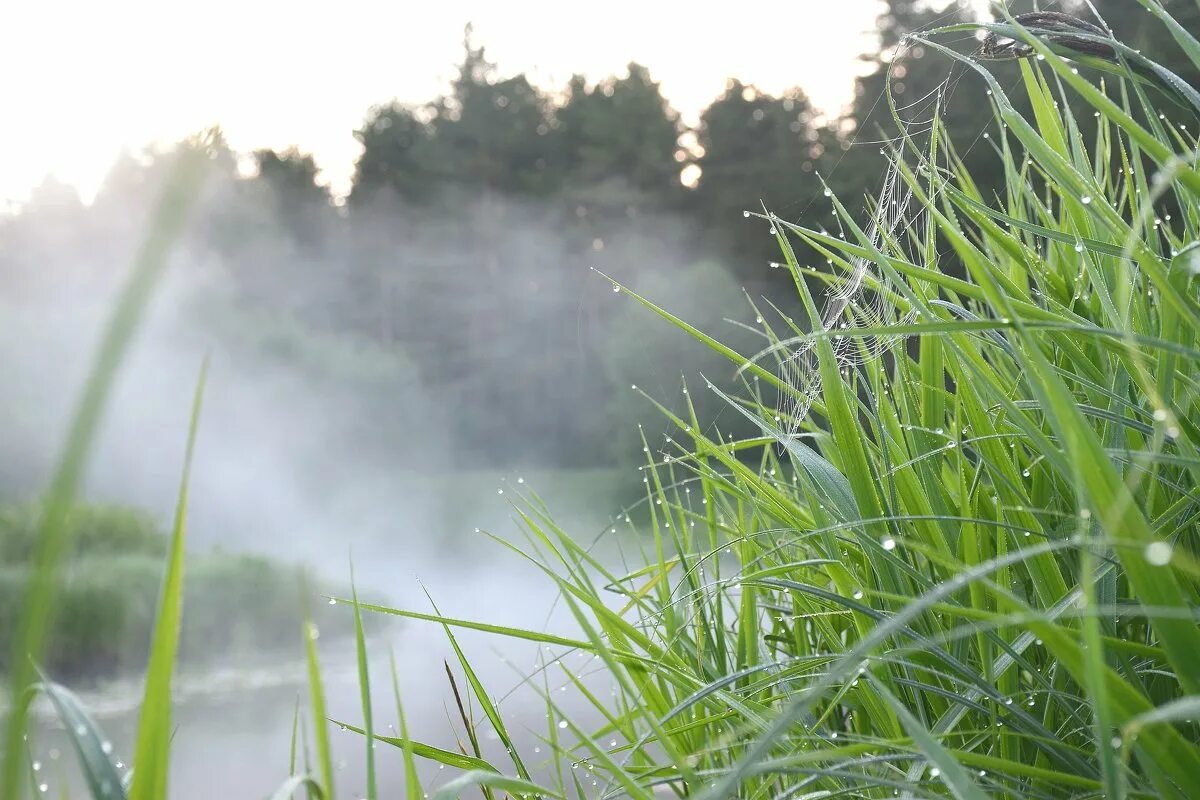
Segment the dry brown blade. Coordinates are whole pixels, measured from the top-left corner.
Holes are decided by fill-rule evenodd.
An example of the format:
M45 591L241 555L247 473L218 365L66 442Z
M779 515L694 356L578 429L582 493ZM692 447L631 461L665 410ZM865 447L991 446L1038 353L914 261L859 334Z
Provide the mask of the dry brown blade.
M1087 55L1111 60L1115 58L1115 51L1112 47L1090 40L1071 35L1073 33L1107 37L1111 35L1098 26L1077 17L1059 12L1031 12L1013 17L1021 26L1035 29L1048 42L1072 50L1082 55ZM982 43L979 52L982 57L996 59L1017 59L1031 56L1034 52L1033 48L1022 42L990 32Z
M474 728L467 714L454 676L448 662L444 661L444 666L453 694L457 708L471 744L476 758L482 758ZM460 742L459 746L464 755L468 755Z

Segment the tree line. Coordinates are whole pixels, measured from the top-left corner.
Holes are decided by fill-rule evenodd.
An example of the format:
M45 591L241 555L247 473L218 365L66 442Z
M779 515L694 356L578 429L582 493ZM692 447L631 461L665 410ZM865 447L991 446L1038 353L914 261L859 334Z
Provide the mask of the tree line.
M800 86L774 95L733 78L688 130L644 64L593 83L575 75L557 96L534 86L524 74L503 76L467 32L462 61L446 94L424 104L386 103L369 110L355 135L362 146L349 196L335 199L320 184L313 156L297 150L255 152L253 178L236 178L235 156L227 151L213 160L218 180L193 245L221 274L200 315L225 335L276 358L297 362L367 403L357 410L384 458L398 443L439 429L449 462L597 464L635 451L633 420L655 415L629 388L635 384L662 398L682 390L681 375L733 381L732 369L675 337L633 304L611 305L610 286L590 273L599 268L694 323L733 340L752 341L754 334L723 319L746 316L743 293L769 296L790 276L769 266L780 254L767 224L743 213L764 208L812 228L834 223L822 180L850 207L870 208L896 128L884 90L918 134L937 110L986 195L1001 186L985 86L938 54L904 40L905 33L968 20L965 7L933 8L922 0L889 0L878 21L879 43L844 115L815 109ZM92 254L113 251L116 231L132 231L164 158L119 162L90 209L75 208L63 188L45 185L22 214L3 223L4 265L16 272L59 259L70 241ZM1095 0L1094 6L1124 41L1159 52L1163 32L1135 0ZM1190 1L1169 3L1186 25L1200 20ZM702 412L720 421L720 409L697 393ZM1166 64L1195 83L1190 63Z

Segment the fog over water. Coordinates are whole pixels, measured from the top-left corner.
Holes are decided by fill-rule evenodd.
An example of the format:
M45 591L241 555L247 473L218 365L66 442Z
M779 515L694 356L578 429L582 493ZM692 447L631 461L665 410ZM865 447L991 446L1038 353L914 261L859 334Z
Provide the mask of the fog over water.
M193 392L203 357L211 358L192 479L188 549L196 553L249 552L304 566L338 585L348 585L351 560L363 595L399 607L463 617L543 631L574 632L548 579L475 529L519 539L511 503L532 489L541 493L560 524L619 570L621 541L608 526L640 494L638 413L651 439L666 427L628 385L634 381L668 402L679 401L682 373L728 375L733 368L713 362L593 271L597 267L710 328L739 303L737 287L717 265L697 260L687 223L623 200L589 206L573 197L521 204L490 197L465 204L453 220L392 204L342 213L327 207L306 239L284 229L256 200L254 181L214 176L122 368L85 481L85 500L142 507L166 524L174 507ZM0 293L0 500L16 504L34 499L50 476L99 336L138 243L159 165L150 162L136 191L117 191L81 207L65 188L50 186L22 213L0 221L5 287ZM174 750L173 797L264 796L286 776L289 739L298 692L306 696L300 659L223 667L220 657L202 671L183 669ZM461 730L442 662L455 656L437 625L398 622L374 627L370 642L378 729L396 723L386 654L395 652L410 725L417 738L452 749ZM465 631L461 641L493 694L504 695L554 652ZM84 689L119 753L129 756L139 684L134 676ZM332 718L361 721L351 642L322 636ZM527 687L504 702L530 753L546 730L544 703ZM38 752L51 782L77 780L66 742L50 720ZM362 739L334 730L344 791L362 790ZM402 786L399 751L380 752L381 783L393 790ZM219 221L237 217L258 229L231 244ZM569 708L579 702L573 687L554 699ZM556 694L564 677L557 668L546 676ZM586 659L571 654L568 665L582 669Z

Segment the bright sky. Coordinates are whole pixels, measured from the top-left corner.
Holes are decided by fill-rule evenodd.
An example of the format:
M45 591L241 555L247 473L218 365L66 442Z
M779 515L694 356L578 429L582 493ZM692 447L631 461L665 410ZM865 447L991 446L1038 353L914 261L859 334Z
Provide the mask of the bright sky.
M0 126L0 202L21 201L48 173L79 188L89 198L121 148L139 148L156 140L171 141L218 123L236 150L295 145L314 154L334 190L345 191L358 150L352 133L369 107L393 98L420 103L441 93L460 56L463 27L468 20L502 74L524 71L545 88L560 88L574 71L595 79L621 72L631 59L648 65L669 99L690 120L722 90L731 75L773 92L799 84L820 107L835 111L849 100L853 75L863 68L856 56L869 49L878 0L761 0L743 5L724 3L685 4L622 0L583 5L558 2L413 2L409 0L209 0L187 3L172 0L113 0L95 1L9 0L0 37L3 122Z

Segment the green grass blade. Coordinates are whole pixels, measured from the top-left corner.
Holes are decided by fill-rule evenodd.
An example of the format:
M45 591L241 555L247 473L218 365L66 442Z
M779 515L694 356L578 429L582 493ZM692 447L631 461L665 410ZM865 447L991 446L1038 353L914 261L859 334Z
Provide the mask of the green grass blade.
M554 798L558 800L565 800L564 795L529 781L484 771L470 771L448 782L433 796L433 800L453 800L462 796L463 792L476 788L489 788L503 790L516 797L524 796Z
M366 756L367 800L376 800L378 795L375 762L373 716L366 644L362 621L362 616L353 575L353 565L351 565L351 583L354 612L355 634L357 665L364 725Z
M320 633L306 609L303 631L306 651L306 658L310 696L312 710L320 786L325 798L334 798L333 770L324 692L316 643ZM307 597L307 587L302 592Z
M39 692L49 697L58 715L66 727L69 739L79 758L81 769L92 797L98 800L105 798L123 800L126 796L122 779L109 755L111 748L99 727L87 712L79 698L63 686L50 682L42 682L33 686L32 691Z
M160 593L160 599L146 677L134 753L135 772L130 791L130 800L165 800L167 794L171 732L171 684L177 656L182 615L185 545L189 482L208 366L207 358L202 364L193 400L181 481L175 514L167 567Z

